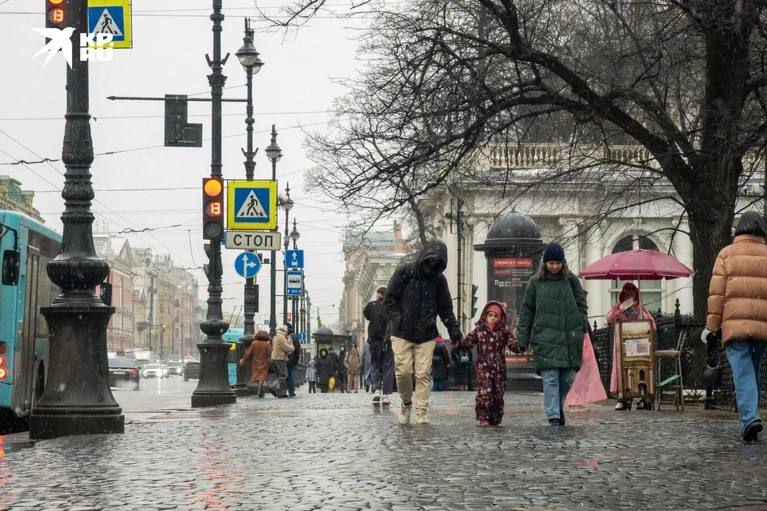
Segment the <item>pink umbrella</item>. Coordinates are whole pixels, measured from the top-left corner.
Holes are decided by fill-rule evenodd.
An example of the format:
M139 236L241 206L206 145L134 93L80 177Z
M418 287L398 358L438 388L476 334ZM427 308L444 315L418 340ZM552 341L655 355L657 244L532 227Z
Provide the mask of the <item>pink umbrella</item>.
M652 280L671 279L682 277L690 277L694 272L670 255L652 250L639 249L635 250L616 253L607 256L587 266L579 273L580 277L588 279Z

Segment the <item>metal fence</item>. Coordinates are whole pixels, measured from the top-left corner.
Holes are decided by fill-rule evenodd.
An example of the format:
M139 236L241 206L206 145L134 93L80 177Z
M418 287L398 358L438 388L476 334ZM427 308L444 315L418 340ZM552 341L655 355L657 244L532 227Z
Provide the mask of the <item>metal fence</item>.
M677 300L675 314L670 316L656 315L657 334L656 339L656 349L675 349L681 332L687 330L687 336L682 348L682 373L687 401L702 401L706 396L706 390L702 378L707 356L707 347L700 339L704 325L699 323L691 316L682 316L679 312L679 301ZM601 379L605 389L609 391L610 376L612 368L613 328L594 329L592 342L597 359ZM709 391L712 395L713 403L719 406L734 408L735 396L732 379L732 372L724 352L719 345L719 362L722 372L722 385ZM762 361L759 372L760 406L767 406L767 356ZM671 364L664 364L663 372L657 377L659 382L671 375L674 369Z

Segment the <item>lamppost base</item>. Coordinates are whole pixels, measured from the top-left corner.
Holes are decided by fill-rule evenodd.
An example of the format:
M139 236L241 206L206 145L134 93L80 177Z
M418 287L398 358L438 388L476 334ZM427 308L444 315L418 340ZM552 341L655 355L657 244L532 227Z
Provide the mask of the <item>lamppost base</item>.
M231 404L236 402L236 394L231 388L229 382L227 360L229 349L229 344L220 342L218 343L202 343L197 345L200 352L200 376L198 384L191 397L191 404L192 408L214 406L224 404Z
M241 397L254 396L258 394L258 390L256 387L252 387L246 384L241 384L243 385L238 384L233 389L237 397Z
M57 413L47 410L41 412L37 410L35 414L31 416L29 436L33 439L49 439L73 435L107 434L124 433L124 416L118 412L122 411L117 407L118 414L92 414L84 413L70 414L69 410Z

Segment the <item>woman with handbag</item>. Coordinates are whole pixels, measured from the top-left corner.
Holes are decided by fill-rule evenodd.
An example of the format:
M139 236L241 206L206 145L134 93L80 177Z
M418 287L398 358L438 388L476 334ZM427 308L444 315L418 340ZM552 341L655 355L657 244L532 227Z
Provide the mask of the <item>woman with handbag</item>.
M530 279L525 292L518 325L519 347L522 351L532 344L535 367L543 379L545 412L550 426L561 426L565 425L564 404L568 392L581 365L584 334L588 332L587 304L579 279L568 270L563 249L558 243L550 243L544 250L543 261L537 273Z

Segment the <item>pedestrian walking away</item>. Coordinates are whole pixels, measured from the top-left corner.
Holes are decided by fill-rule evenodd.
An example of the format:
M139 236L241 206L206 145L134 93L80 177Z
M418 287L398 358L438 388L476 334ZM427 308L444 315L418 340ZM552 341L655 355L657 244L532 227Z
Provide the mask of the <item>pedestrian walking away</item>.
M758 441L758 435L763 427L758 408L760 391L759 378L759 369L767 344L767 247L765 243L767 231L759 214L749 211L742 215L737 225L733 243L720 251L715 262L709 288L707 323L702 335L704 342L709 341L711 336L720 336L731 367L741 428L741 436L744 442Z
M318 376L317 383L320 389L321 393L328 393L328 387L329 379L332 374L332 363L327 350L323 348L320 351L320 355L316 362L316 367Z
M477 348L475 416L481 426L491 425L495 426L500 425L504 412L504 396L506 384L506 367L505 354L507 347L513 351L518 351L518 345L507 323L507 314L505 306L501 303L496 301L490 301L484 308L482 313L473 330L460 342L455 345L463 349Z
M415 374L416 424L428 424L428 408L431 386L431 369L435 340L439 335L436 325L436 319L438 315L448 330L452 343L461 341L461 330L453 312L452 299L444 273L448 260L446 244L437 240L426 241L414 262L400 264L391 277L384 300L384 304L388 318L392 350L394 355L396 382L402 401L398 422L403 425L410 423L413 393L413 374Z
M330 360L331 366L331 372L330 376L334 380L336 379L336 375L338 368L339 362L339 358L332 345L329 350L327 355ZM334 387L335 386L329 384L328 391L332 392ZM330 382L330 377L328 381Z
M345 345L341 345L339 349L338 360L335 377L336 377L336 385L339 389L341 393L346 392L347 378L347 372L346 361L347 353Z
M446 388L448 377L448 370L450 363L450 355L444 339L440 336L438 336L435 341L435 348L432 357L432 369L433 391L444 391Z
M276 397L281 398L288 397L287 392L287 387L288 369L287 365L288 357L294 350L293 344L288 339L288 335L289 329L287 325L282 325L277 330L272 343L272 351L271 360L277 374L278 387L275 389Z
M317 370L315 366L315 361L309 361L309 366L306 371L306 376L308 384L309 389L308 393L316 393L316 388L318 376Z
M551 243L544 250L543 261L538 271L530 280L525 291L518 327L519 346L522 351L532 345L534 364L543 380L545 412L550 426L565 426L564 401L581 364L584 333L588 332L587 305L579 279L568 270L563 249L558 243Z
M653 330L657 329L655 321L651 313L641 304L639 289L632 282L626 282L618 298L618 303L614 304L607 313L606 318L607 323L614 328L612 359L612 368L610 382L610 392L618 396L618 401L615 410L631 409L631 402L623 399L623 389L618 388L619 376L622 366L622 359L620 351L620 343L616 340L620 339L619 326L620 321L643 320L651 321Z
M253 341L243 356L239 361L239 365L242 366L249 360L251 360L251 382L257 387L257 394L259 398L264 398L264 387L268 377L269 363L269 359L271 351L271 344L268 332L261 330L256 333Z
M288 369L287 388L289 397L295 397L295 391L298 381L298 368L301 352L301 345L294 331L294 326L289 322L285 324L288 328L288 340L293 345L293 349L288 358L287 365Z
M394 356L391 347L391 340L385 335L388 323L388 316L383 301L387 291L387 287L379 287L376 291L376 299L368 303L363 310L363 315L368 321L368 336L367 347L370 353L370 380L374 404L389 405L390 397L394 390Z
M360 355L356 344L352 344L350 352L345 358L345 362L347 373L347 391L357 393L359 388L360 376L359 370L360 368Z
M363 362L364 366L363 373L363 380L365 391L366 392L370 391L371 381L371 376L372 364L369 339L365 341L363 352Z

